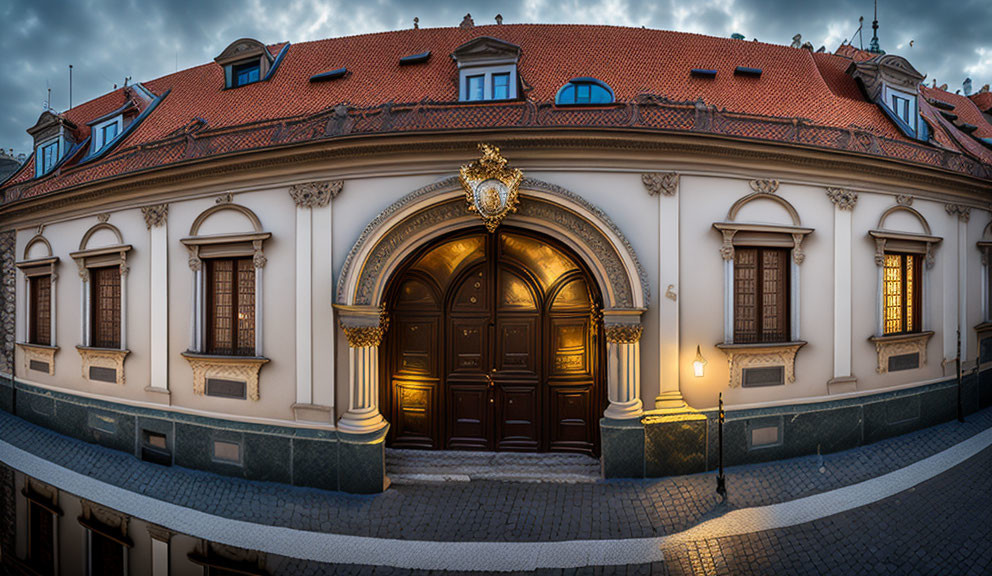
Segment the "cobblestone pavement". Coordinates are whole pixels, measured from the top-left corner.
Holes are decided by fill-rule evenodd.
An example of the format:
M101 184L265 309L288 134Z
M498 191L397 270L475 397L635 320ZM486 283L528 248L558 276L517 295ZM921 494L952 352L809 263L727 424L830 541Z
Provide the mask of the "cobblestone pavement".
M5 441L52 462L107 483L171 503L228 518L297 529L382 538L447 541L548 541L648 537L674 533L734 509L782 502L852 484L895 470L934 454L992 426L992 408L970 415L966 424L952 422L849 451L824 456L822 464L816 456L727 469L728 502L722 505L714 493L714 473L650 480L618 480L587 484L545 484L484 481L450 484L396 486L380 495L360 496L224 477L177 467L167 468L143 462L132 456L67 438L0 411L0 435Z
M869 574L992 574L992 448L987 448L976 456L942 474L897 495L851 511L788 528L757 532L741 536L694 541L664 549L666 567L670 574L833 574L844 575Z

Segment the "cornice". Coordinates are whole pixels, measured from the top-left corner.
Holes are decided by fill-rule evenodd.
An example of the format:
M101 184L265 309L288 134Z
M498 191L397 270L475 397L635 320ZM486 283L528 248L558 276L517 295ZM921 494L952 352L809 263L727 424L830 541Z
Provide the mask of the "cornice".
M328 161L351 161L381 156L455 153L460 157L474 152L479 140L496 141L506 150L539 152L569 149L589 150L591 155L606 150L617 151L619 164L641 155L646 157L668 154L697 161L721 159L721 166L740 163L744 167L756 161L781 165L785 168L804 170L811 169L843 174L847 180L860 175L867 181L887 180L894 186L913 186L922 190L941 188L967 194L986 195L992 192L992 182L947 170L910 163L890 158L878 158L846 151L797 146L711 134L689 134L641 130L539 129L515 128L511 129L384 135L380 134L347 136L328 141L242 152L157 167L0 205L0 220L111 198L118 201L123 196L141 197L158 188L174 188L193 182L245 176L269 169L307 169L316 163L325 166ZM985 206L986 200L975 199L975 206ZM947 198L962 198L946 194Z

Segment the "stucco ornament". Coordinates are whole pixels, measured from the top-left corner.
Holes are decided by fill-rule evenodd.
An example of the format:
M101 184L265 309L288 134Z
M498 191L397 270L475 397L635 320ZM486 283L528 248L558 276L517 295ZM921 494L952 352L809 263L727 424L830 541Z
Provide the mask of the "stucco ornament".
M858 200L858 194L851 190L843 188L838 188L828 187L826 193L829 199L841 210L853 210Z
M508 214L516 211L519 202L518 189L524 174L518 169L512 169L505 167L508 161L501 156L499 148L485 144L479 144L483 155L480 159L466 166L461 167L459 180L465 192L469 211L479 213L489 232L494 232L501 222Z
M668 172L666 173L646 173L642 174L642 182L648 191L649 195L653 196L658 195L673 196L677 193L679 182L679 174L676 172Z
M323 182L313 182L294 185L289 189L289 193L297 206L303 208L310 208L323 207L328 205L332 199L336 198L342 189L343 185L343 181L325 181Z

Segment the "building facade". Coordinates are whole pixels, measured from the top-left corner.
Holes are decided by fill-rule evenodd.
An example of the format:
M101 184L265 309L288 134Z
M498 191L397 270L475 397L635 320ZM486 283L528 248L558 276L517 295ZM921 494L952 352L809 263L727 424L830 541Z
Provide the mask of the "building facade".
M45 112L32 129L36 152L0 190L0 260L4 269L0 407L35 424L153 462L260 480L368 494L389 488L385 449L575 452L600 459L604 477L653 477L711 470L718 463L716 407L721 394L727 410L724 455L730 464L841 450L941 422L992 404L992 386L978 369L990 360L992 127L974 100L931 87L904 58L843 48L836 53L659 31L593 26L471 26L404 31L299 44L237 40L210 64L127 87L60 114ZM17 498L51 503L56 497L18 473ZM16 521L34 513L20 501Z

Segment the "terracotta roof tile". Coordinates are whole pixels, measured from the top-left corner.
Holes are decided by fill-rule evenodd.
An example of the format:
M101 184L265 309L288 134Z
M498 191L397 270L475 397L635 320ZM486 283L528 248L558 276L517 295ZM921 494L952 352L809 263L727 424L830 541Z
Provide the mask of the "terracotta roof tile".
M981 111L987 113L992 111L992 92L982 92L970 96L970 98Z
M558 89L573 77L591 76L610 84L618 102L634 102L647 93L672 102L701 102L722 113L801 120L803 124L841 131L860 130L907 146L916 144L901 134L881 110L864 98L854 80L845 73L851 59L868 54L841 46L840 56L775 45L668 31L605 26L521 24L459 28L412 29L292 44L271 80L225 91L222 67L212 62L142 83L152 93L169 95L122 144L101 161L75 169L70 166L27 195L31 195L185 159L183 153L154 144L169 140L199 118L206 122L203 131L215 135L208 154L262 147L288 135L269 131L222 138L217 131L292 118L303 118L328 113L341 103L353 108L375 107L390 103L454 103L458 96L458 70L450 55L459 45L479 36L491 36L522 47L519 70L527 101L550 106ZM519 125L506 104L482 104L477 115L469 105L458 105L433 128L450 129ZM127 100L121 89L69 110L65 115L79 126L122 105ZM740 133L750 137L806 142L784 128L760 127L754 123ZM309 83L310 76L342 67L349 69L346 77L328 82ZM663 120L666 129L689 129L693 124L684 118L673 112ZM400 67L399 58L431 50L427 63ZM733 74L737 65L763 69L760 79ZM692 78L692 67L718 70L714 79ZM560 122L582 117L583 111L555 110ZM14 183L23 183L34 171L27 165ZM277 54L282 44L270 46L271 53ZM813 140L810 145L832 145Z

